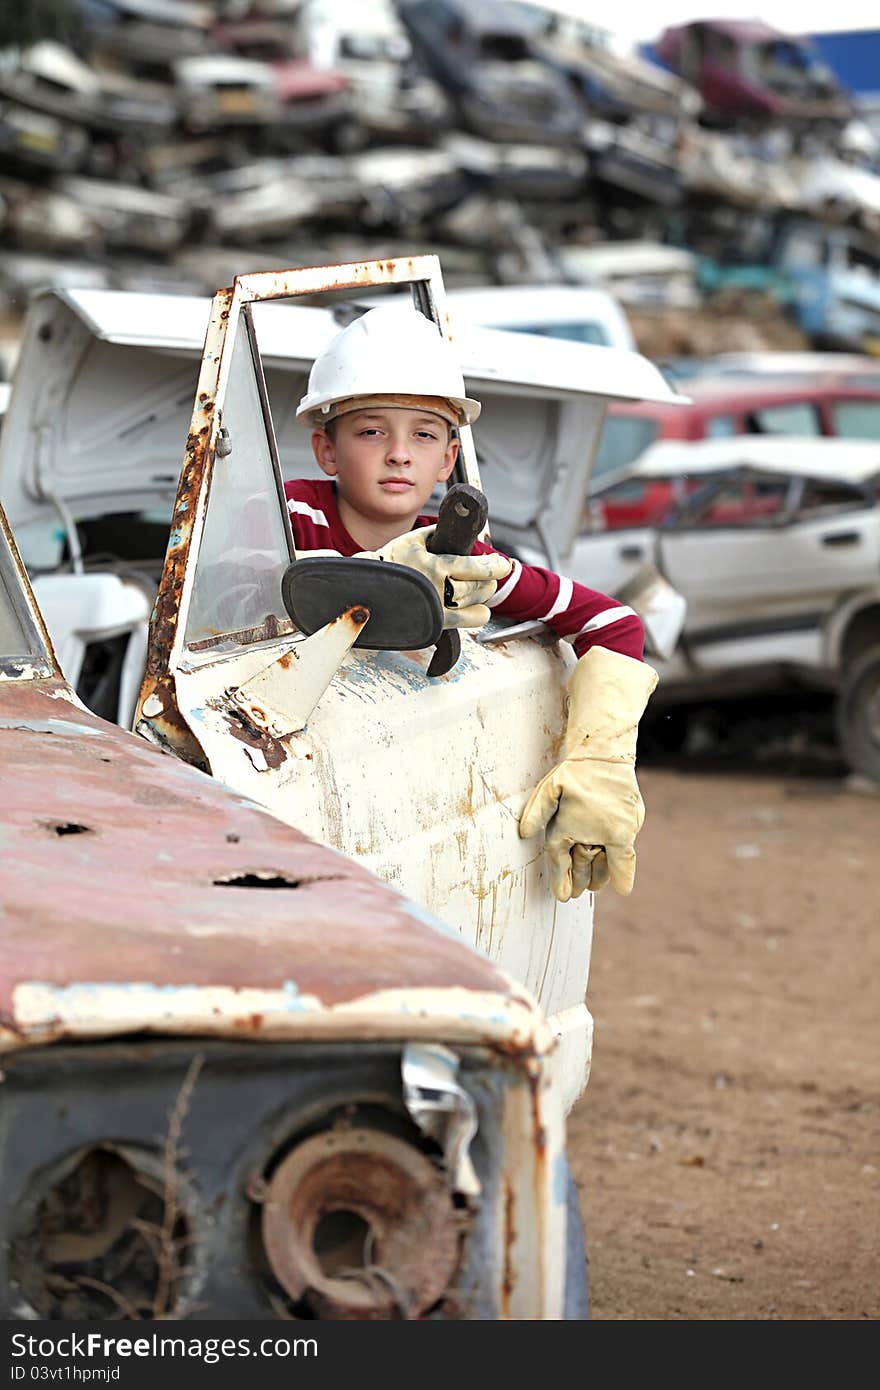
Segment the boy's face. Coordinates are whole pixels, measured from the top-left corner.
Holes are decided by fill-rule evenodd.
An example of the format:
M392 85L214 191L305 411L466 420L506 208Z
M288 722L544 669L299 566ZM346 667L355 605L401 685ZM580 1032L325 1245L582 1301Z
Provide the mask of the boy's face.
M450 438L450 427L442 417L424 410L393 407L378 407L350 412L337 419L331 432L314 430L311 444L322 472L336 479L342 518L347 525L353 515L376 526L395 525L392 536L409 531L438 481L446 480L454 467L459 443Z

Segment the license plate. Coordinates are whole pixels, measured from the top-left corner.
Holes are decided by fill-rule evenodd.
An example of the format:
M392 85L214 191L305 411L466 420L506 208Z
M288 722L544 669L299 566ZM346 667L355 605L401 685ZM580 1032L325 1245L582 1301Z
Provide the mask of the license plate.
M24 148L41 152L54 152L58 149L59 141L57 134L53 132L47 132L23 129L18 131L18 144Z
M219 110L225 114L240 114L253 112L256 108L256 102L252 93L243 91L220 92L218 100Z

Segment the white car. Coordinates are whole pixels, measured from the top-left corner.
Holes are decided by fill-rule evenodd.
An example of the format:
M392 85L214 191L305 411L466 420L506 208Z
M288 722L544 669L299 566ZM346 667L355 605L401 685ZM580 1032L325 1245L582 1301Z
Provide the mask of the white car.
M661 679L651 710L722 696L758 694L780 688L802 687L836 692L840 743L851 768L880 782L880 442L741 435L721 440L657 443L612 481L670 483L671 507L659 525L600 531L583 530L564 559L569 575L606 592L618 593L650 564L686 599L687 613L680 640L669 660L655 660Z
M447 290L446 299L453 325L473 325L631 351L637 351L632 327L620 302L606 290L566 284L488 285ZM388 301L368 295L358 302L370 306ZM407 292L398 293L403 308L410 302Z
M562 284L473 287L449 290L446 298L455 323L470 323L512 331L530 333L583 343L635 351L636 343L628 318L620 303L605 290Z

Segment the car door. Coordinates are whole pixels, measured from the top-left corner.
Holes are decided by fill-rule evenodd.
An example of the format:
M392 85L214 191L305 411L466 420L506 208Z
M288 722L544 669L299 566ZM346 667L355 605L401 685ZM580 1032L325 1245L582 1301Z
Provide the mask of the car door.
M659 532L660 566L668 581L685 594L689 606L684 639L694 664L706 670L784 662L820 665L820 625L843 593L874 581L878 565L877 515L860 489L844 483L813 481L744 469L713 483Z
M534 635L480 641L463 632L459 662L438 680L426 678L433 650L351 650L363 623L363 603L342 602L334 620L308 638L296 630L283 602L281 581L294 555L272 422L250 305L260 300L382 283L412 284L441 322L445 309L436 257L248 276L215 295L164 570L152 621L146 674L135 722L136 732L202 768L313 837L357 858L498 963L537 997L561 1040L560 1073L568 1105L586 1084L592 1023L584 1001L591 945L592 895L558 905L547 888L542 845L518 837L519 815L530 791L551 767L561 728L563 688L575 657L569 646ZM467 482L480 486L468 427L461 428Z

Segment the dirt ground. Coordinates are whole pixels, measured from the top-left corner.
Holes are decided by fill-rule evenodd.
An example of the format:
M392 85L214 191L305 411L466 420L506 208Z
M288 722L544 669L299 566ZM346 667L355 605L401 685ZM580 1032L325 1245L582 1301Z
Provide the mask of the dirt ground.
M739 761L734 771L639 766L648 818L638 840L638 872L631 898L599 894L588 999L595 1021L592 1076L569 1121L569 1149L587 1232L594 1319L877 1319L880 1304L880 793L837 775L777 772Z

